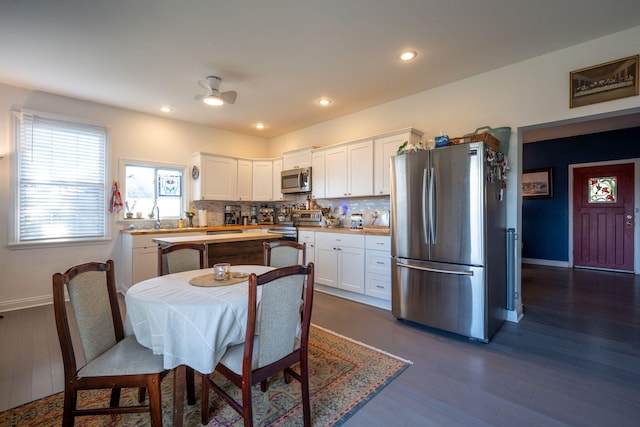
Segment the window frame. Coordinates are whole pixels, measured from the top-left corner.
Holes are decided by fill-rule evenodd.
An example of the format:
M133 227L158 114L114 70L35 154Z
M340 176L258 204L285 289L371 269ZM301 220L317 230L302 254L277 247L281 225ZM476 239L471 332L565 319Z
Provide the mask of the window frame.
M124 204L126 195L126 166L133 166L152 167L156 169L174 169L183 171L181 180L182 184L181 207L181 213L189 209L190 201L189 194L191 194L190 179L191 176L189 172L191 166L182 164L144 160L129 158L121 158L119 161L119 170L118 174L120 178L122 201ZM128 225L133 220L142 221L138 218L128 219L125 216L127 210L123 208L120 212L118 220L125 221ZM184 216L180 215L176 217L164 215L160 212L160 220L174 220L177 221ZM157 181L155 187L156 197L158 197L157 192ZM143 220L148 220L143 215Z
M10 128L13 151L11 155L10 169L11 207L13 211L8 216L9 220L8 239L7 248L12 249L29 249L47 247L82 246L89 244L106 244L112 242L111 231L111 223L108 211L108 196L110 195L111 167L110 155L111 151L111 131L105 124L75 117L28 109L17 109L11 110L12 116L12 122ZM105 133L104 148L104 197L102 213L104 222L104 232L102 236L80 237L67 237L21 241L19 212L20 208L20 190L18 186L20 181L18 175L20 171L20 144L22 120L21 114L28 114L47 119L60 121L79 125L94 126L103 128Z

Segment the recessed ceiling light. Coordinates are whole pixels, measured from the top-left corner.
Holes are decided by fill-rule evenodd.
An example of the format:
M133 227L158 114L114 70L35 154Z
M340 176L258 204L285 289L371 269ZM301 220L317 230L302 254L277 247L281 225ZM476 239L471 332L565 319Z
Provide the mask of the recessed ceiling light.
M417 56L417 52L413 51L405 51L401 53L400 58L403 61L409 61L413 59Z
M327 106L331 104L333 102L330 99L326 98L322 98L318 100L318 104L320 104L322 106Z
M164 106L160 107L160 109L162 112L168 113L174 111L172 110L174 109L169 106Z
M264 123L260 122L258 123L257 123L253 126L257 129L264 129L268 126Z

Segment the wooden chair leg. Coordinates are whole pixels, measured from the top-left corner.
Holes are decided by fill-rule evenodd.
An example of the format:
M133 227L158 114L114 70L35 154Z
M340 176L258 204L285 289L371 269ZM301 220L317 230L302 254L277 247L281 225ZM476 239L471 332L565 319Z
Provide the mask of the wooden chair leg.
M267 386L267 381L266 379L261 381L261 390L263 393L266 392L268 387Z
M64 394L63 414L62 427L73 427L74 423L74 412L77 402L77 391L69 387L65 387Z
M300 363L300 374L301 390L301 394L303 409L303 425L307 427L311 426L311 419L310 396L309 384L308 369L307 359L303 357Z
M209 418L209 389L210 387L208 381L209 374L201 374L201 423L204 425L208 424Z
M244 427L253 427L252 404L252 397L251 393L253 388L250 385L242 388L242 406L244 422Z
M141 405L145 400L146 396L146 387L141 387L139 388L138 397L138 401Z
M195 379L194 369L188 366L186 368L186 377L187 397L187 401L189 405L195 404L195 392L194 377Z
M119 406L121 389L119 388L113 388L111 394L110 403L110 407L115 407Z
M159 374L157 374L152 376L148 376L147 381L147 385L149 397L149 402L151 422L151 427L162 427L162 412L161 399L160 384L161 380Z

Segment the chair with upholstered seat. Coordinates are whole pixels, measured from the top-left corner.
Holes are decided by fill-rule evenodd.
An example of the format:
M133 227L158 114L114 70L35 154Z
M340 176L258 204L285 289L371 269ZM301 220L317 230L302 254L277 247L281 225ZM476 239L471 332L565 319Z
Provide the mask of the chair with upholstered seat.
M178 243L159 248L158 271L158 275L163 275L192 270L207 268L208 263L207 256L207 245L194 243Z
M208 248L206 244L190 243L177 243L159 248L158 265L158 275L160 276L192 270L207 268L208 262ZM195 374L193 368L187 366L185 376L186 376L187 398L189 404L195 404L195 387L194 382Z
M301 388L304 426L311 426L311 413L309 395L308 360L308 343L313 299L314 277L314 264L310 263L306 266L296 265L273 270L259 276L253 274L249 276L249 288L247 326L244 343L228 348L214 370L221 374L242 390L242 404L238 403L215 382L213 374L202 374L201 421L203 425L209 422L209 387L213 390L236 410L243 417L245 426L253 426L252 396L252 386L283 370L301 383ZM304 306L300 320L300 295L305 288ZM299 373L290 368L299 362ZM261 300L257 302L258 286L261 290Z
M293 241L281 240L275 240L277 241L265 242L263 244L264 265L278 268L300 264L305 266L306 262L306 244Z
M160 382L167 372L163 367L163 358L139 344L134 336L125 336L115 285L114 263L110 260L104 263L92 262L78 265L70 268L64 273L53 274L53 299L56 325L63 358L65 382L62 426L73 426L75 416L149 412L152 426L162 426L161 395ZM110 407L78 407L78 391L86 389L111 389ZM65 299L65 284L67 289L85 361L83 365L79 366L70 327ZM121 388L140 388L139 406L119 406ZM148 390L149 403L145 404L144 389Z

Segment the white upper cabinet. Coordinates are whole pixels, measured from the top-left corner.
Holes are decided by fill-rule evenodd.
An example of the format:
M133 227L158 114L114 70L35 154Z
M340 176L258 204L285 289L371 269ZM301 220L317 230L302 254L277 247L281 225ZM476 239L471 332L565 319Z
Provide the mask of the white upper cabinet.
M363 142L348 144L348 170L349 174L348 179L348 196L354 197L357 196L368 196L373 194L373 140L368 140Z
M287 170L307 167L311 166L311 158L312 148L306 148L287 152L283 154L283 170Z
M411 144L415 144L419 143L422 137L423 133L414 129L406 129L397 134L378 137L374 138L374 195L390 195L390 159L397 154L398 147L407 141Z
M236 200L238 195L238 174L237 170L238 164L237 160L233 158L219 156L203 153L194 153L194 162L199 174L194 182L194 200L224 200L222 201Z
M252 175L253 183L253 196L252 200L257 201L269 201L273 199L274 188L273 183L273 161L269 160L253 160L253 171Z
M362 141L351 143L332 148L325 151L325 197L329 198L338 197L347 197L368 196L373 194L373 140Z
M311 195L312 199L316 199L325 198L325 151L322 150L318 151L314 151L311 158L312 176L312 190Z
M273 200L280 201L284 200L284 196L281 190L281 173L283 169L283 159L277 159L272 161L272 184Z
M252 191L253 183L253 162L250 160L241 159L237 160L238 165L237 174L238 190L238 194L237 201L249 201L253 200L253 189Z
M348 163L347 156L347 149L345 145L325 150L325 181L326 185L325 190L325 197L329 198L342 197L346 196L348 191L347 184L347 167Z

